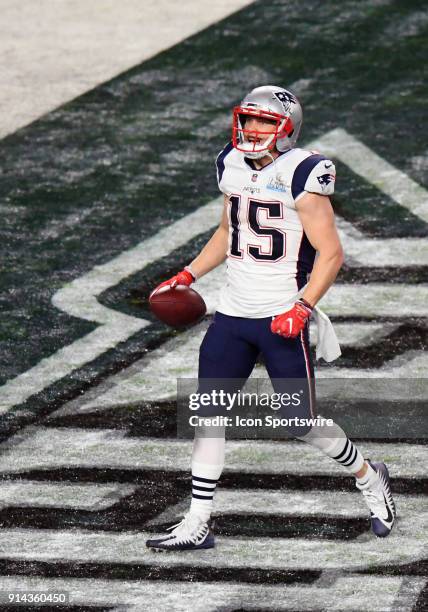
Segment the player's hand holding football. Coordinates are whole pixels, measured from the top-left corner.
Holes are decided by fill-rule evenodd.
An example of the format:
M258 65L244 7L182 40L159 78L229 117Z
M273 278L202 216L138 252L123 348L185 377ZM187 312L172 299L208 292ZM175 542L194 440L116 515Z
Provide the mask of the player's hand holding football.
M275 317L271 324L271 331L286 338L296 338L304 328L308 319L310 318L313 309L309 303L302 299L299 299L291 309Z
M194 275L188 266L168 280L163 282L154 289L151 294L152 295L164 286L168 286L172 288L176 287L177 285L181 285L190 286L196 279Z

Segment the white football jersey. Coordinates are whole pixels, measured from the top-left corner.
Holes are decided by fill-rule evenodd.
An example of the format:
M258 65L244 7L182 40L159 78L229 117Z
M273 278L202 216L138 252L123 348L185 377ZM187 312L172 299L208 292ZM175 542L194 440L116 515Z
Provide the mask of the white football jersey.
M297 148L282 153L275 161L260 170L255 170L251 161L229 143L216 159L219 189L228 196L229 240L227 263L227 281L221 292L218 311L228 315L250 318L261 318L279 314L288 307L298 292L307 283L307 274L311 272L316 252L306 237L296 209L296 202L306 191L328 196L334 192L335 168L333 162L321 155Z

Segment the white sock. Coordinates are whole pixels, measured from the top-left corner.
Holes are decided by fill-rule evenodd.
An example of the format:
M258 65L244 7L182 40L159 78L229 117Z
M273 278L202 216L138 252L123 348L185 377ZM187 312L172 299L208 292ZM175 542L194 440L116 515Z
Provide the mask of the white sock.
M362 477L360 478L356 477L356 481L360 487L366 488L370 486L376 481L378 476L376 471L372 468L370 464L367 464L368 468L366 474Z
M299 437L299 439L306 442L322 451L326 455L332 458L345 468L349 473L354 474L362 469L365 461L363 456L359 450L347 436L343 430L338 424L334 423L333 425L314 425L311 429L305 436Z
M196 514L204 523L208 521L212 512L214 494L218 480L222 472L224 464L225 438L213 438L195 437L192 456L192 498L190 510L190 514Z

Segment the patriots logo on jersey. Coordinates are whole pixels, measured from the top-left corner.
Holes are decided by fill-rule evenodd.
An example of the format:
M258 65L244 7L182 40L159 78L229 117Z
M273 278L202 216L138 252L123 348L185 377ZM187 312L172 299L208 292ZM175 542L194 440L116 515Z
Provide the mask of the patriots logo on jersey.
M329 184L335 180L335 175L327 173L317 177L317 179L321 186L323 188L327 187Z

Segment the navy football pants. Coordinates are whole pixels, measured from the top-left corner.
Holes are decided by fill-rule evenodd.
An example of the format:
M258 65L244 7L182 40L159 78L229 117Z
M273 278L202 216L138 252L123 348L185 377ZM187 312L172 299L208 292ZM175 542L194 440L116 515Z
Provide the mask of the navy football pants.
M252 319L230 316L216 312L200 347L199 366L199 378L202 384L199 391L209 391L209 382L205 379L236 379L236 389L229 387L229 391L239 389L250 375L260 353L272 382L275 392L287 391L286 385L281 390L281 379L302 379L306 387L308 401L296 408L294 414L287 415L303 418L315 418L314 400L313 367L309 349L308 324L297 338L288 339L272 333L270 329L272 317ZM299 435L303 435L306 431L300 428Z

